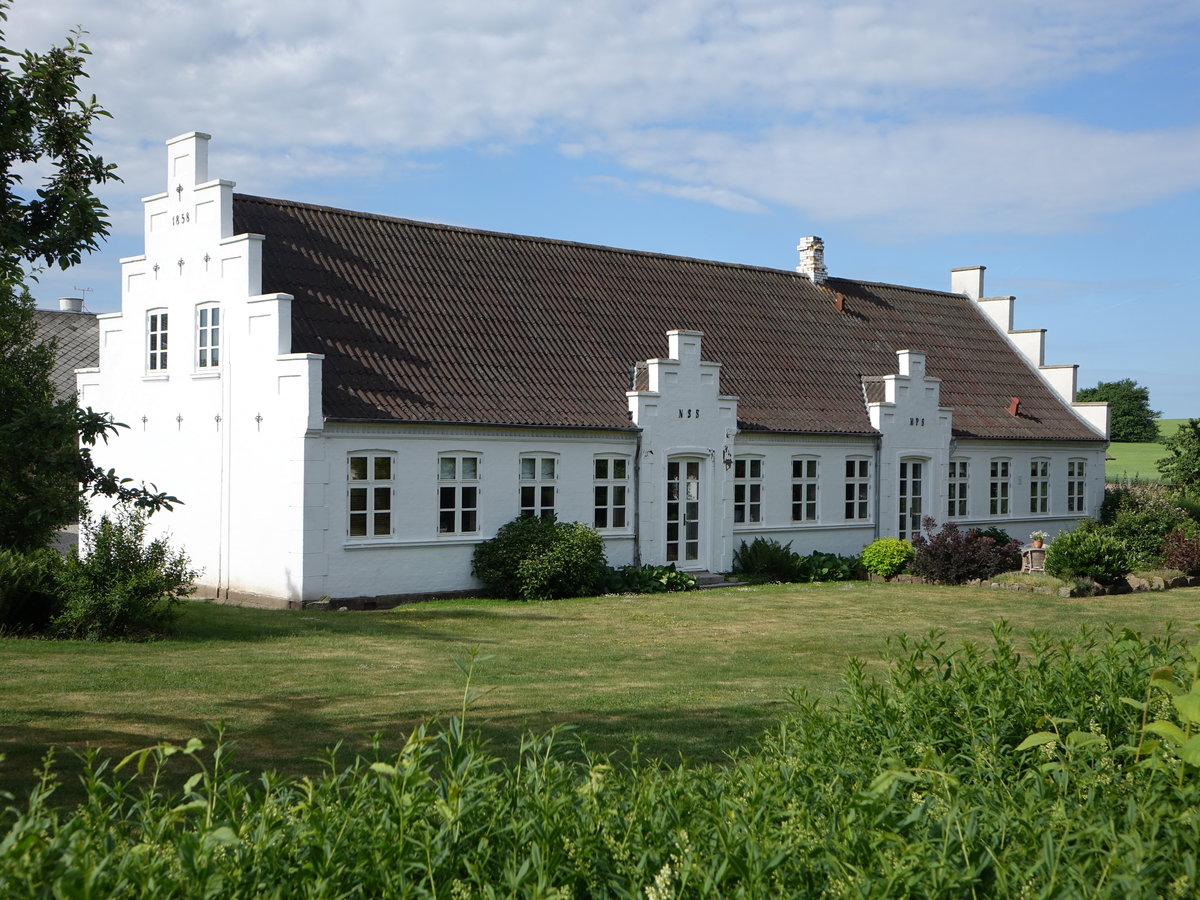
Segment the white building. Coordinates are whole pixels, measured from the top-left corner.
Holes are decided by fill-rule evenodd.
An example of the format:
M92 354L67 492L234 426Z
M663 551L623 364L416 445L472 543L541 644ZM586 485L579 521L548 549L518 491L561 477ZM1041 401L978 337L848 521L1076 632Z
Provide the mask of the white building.
M735 547L760 535L792 543L794 550L855 553L879 535L911 536L924 514L970 526L1000 526L1021 540L1035 527L1054 533L1097 511L1102 495L1108 407L1074 402L1076 367L1044 365L1044 332L1012 330L1013 299L983 297L983 267L953 270L949 293L826 276L820 239L804 238L799 270L775 270L450 227L235 194L233 182L208 178L208 135L191 133L169 140L165 191L145 199L145 254L122 260L122 312L100 316L100 366L78 372L81 401L133 426L103 451L102 462L177 494L186 504L156 519L204 570L203 586L221 598L281 605L330 598L381 604L394 597L477 588L469 566L475 546L521 512L593 523L604 536L611 564L675 562L685 570L728 570Z

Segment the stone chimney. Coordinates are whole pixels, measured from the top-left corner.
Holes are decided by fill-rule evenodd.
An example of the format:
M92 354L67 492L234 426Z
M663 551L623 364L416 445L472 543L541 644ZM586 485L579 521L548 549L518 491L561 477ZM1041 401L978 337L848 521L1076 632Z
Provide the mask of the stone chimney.
M77 313L82 313L84 301L82 298L75 298L66 297L58 299L59 309L62 312Z
M964 294L971 299L977 301L983 297L983 290L985 265L968 267L955 268L951 270L951 293Z
M824 244L822 238L815 236L808 236L802 238L797 247L799 254L799 264L796 270L817 285L823 284L828 276L824 260Z

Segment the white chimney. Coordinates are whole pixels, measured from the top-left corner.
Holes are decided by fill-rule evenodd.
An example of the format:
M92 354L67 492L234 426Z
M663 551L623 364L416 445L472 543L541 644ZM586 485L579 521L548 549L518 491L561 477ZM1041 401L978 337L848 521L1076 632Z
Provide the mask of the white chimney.
M797 247L800 257L800 263L795 270L817 285L823 284L828 276L824 260L824 244L822 238L815 236L807 236L802 238Z
M968 267L955 268L951 270L951 293L964 294L971 299L977 301L983 297L983 290L985 265Z
M65 297L58 300L59 306L60 312L78 313L82 313L84 301L82 298L75 298Z

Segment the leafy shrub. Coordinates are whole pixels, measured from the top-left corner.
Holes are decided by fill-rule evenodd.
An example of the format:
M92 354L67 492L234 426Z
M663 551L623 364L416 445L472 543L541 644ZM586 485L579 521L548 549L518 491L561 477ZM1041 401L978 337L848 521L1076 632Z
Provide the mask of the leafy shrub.
M606 568L598 583L598 591L605 593L652 593L689 591L696 588L696 579L687 573L677 570L674 563L659 566L653 565L634 566L629 565L618 568Z
M478 544L473 555L472 572L496 596L509 599L548 599L553 597L584 596L595 590L604 571L605 559L602 539L594 529L579 523L560 523L553 517L519 516L501 527L494 538Z
M0 631L19 633L43 630L60 607L57 589L57 578L62 565L62 556L51 548L23 552L18 550L0 549Z
M939 583L958 584L974 579L988 578L1000 572L1018 568L1020 563L1020 543L1012 539L1004 546L998 546L992 537L983 535L976 528L963 532L954 522L946 522L937 534L932 533L937 523L932 517L925 517L922 523L926 533L914 536L912 541L914 556L910 566L913 573Z
M913 546L908 542L897 538L879 538L865 548L862 553L862 562L868 572L887 578L902 572L914 556Z
M1013 542L1013 539L1008 532L1001 528L994 526L975 529L979 537L984 537L991 538L997 546L1006 546ZM1018 552L1018 565L1019 563L1019 550Z
M818 551L813 551L804 561L808 576L808 580L816 582L831 581L848 581L862 578L864 574L862 559L858 556L842 556L837 554Z
M192 583L197 575L184 552L173 550L166 538L160 537L146 543L146 513L120 509L111 517L105 515L96 526L84 520L80 527L86 554L75 551L64 560L58 582L63 606L49 625L54 636L98 640L141 636L164 629L175 616L178 602L192 592Z
M784 546L775 540L757 537L748 546L744 540L733 554L732 571L744 580L754 583L786 583L806 580L808 573L805 558L791 550L791 542Z
M1082 527L1070 532L1060 533L1048 547L1044 564L1046 572L1059 578L1068 579L1088 577L1101 584L1110 585L1132 570L1133 556L1122 541L1113 536L1105 529Z
M1200 574L1200 527L1193 525L1189 527L1180 527L1167 534L1163 541L1162 556L1164 565L1170 568L1177 569L1189 575Z
M1190 519L1189 514L1176 504L1172 491L1165 485L1154 483L1130 484L1107 488L1101 511L1101 521L1112 536L1122 541L1132 553L1134 567L1152 567L1160 560L1164 536Z

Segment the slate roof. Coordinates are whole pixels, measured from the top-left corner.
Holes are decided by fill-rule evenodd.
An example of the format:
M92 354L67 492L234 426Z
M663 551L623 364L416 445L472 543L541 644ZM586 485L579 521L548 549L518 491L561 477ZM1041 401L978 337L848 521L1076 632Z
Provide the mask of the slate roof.
M756 431L873 434L863 400L863 376L895 373L898 349L925 350L929 374L942 378L941 403L954 408L955 435L975 438L1100 440L1051 390L967 297L943 292L830 277L823 289L794 272L446 226L234 194L234 232L264 234L262 290L293 294L293 351L324 354L324 415L332 419L629 429L626 398L637 362L666 355L668 329L704 331L703 357L722 363L721 390L739 396L739 428ZM1020 417L1007 412L1013 396L1021 398ZM844 311L835 309L835 294L844 296Z
M77 388L74 369L98 366L99 335L96 315L92 313L74 313L38 309L34 311L39 338L44 341L53 338L56 342L56 361L52 376L56 397L66 398L75 394Z

